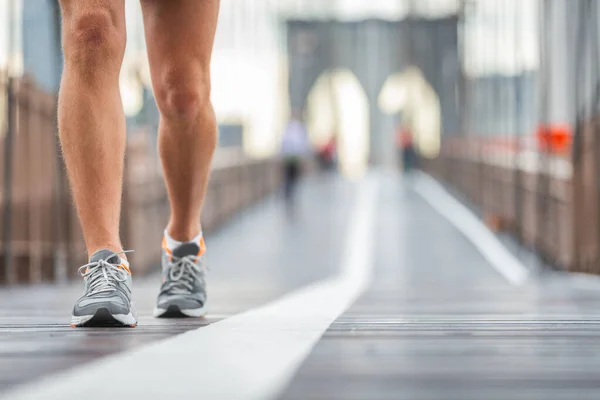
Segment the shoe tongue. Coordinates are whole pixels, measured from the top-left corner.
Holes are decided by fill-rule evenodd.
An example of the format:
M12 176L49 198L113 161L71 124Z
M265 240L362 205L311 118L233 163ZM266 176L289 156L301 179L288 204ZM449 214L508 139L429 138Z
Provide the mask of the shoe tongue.
M193 242L189 242L181 245L173 250L173 256L180 258L187 256L191 256L189 255L195 256L200 252L200 248L199 245Z
M96 252L91 256L90 261L91 263L100 261L101 260L106 260L108 263L117 265L121 263L120 257L113 252L113 251L107 249L103 249Z

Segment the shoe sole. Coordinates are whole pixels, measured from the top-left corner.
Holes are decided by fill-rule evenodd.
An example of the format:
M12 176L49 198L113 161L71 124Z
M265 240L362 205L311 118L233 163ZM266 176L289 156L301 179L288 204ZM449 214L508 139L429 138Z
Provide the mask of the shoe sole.
M194 309L180 309L177 305L172 305L165 309L156 307L154 311L154 317L159 318L202 318L207 314L207 310L206 305L200 308Z
M137 319L134 312L133 307L129 314L112 314L107 308L99 308L94 315L76 316L72 316L71 327L75 328L80 327L136 327L137 323Z

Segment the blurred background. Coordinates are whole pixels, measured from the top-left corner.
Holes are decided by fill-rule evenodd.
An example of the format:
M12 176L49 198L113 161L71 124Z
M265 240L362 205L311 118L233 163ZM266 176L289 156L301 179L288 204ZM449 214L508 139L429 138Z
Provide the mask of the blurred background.
M506 234L541 257L545 265L572 271L600 273L600 185L600 145L596 131L599 96L599 5L592 0L223 0L212 63L213 99L219 123L219 144L204 214L204 230L211 231L239 211L278 190L288 175L281 173L289 154L299 159L303 173L339 173L350 179L360 178L369 167L410 171L417 167L443 181L480 214L492 229ZM62 67L59 8L56 0L0 0L0 239L0 284L67 280L86 256L59 154L56 136L56 99ZM121 91L128 122L128 143L124 198L123 241L137 250L135 264L141 270L151 267L158 256L143 244L158 242L169 211L155 147L158 115L150 83L139 1L126 0L128 43L121 75ZM295 153L286 144L285 135L291 132L295 122L307 136L307 150Z

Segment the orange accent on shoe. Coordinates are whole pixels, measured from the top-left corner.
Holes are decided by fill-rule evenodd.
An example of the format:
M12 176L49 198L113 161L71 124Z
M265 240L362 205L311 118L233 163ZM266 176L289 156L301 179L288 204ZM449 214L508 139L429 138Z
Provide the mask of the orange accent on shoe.
M77 326L78 325L74 324L69 325L72 327L70 328L77 328Z
M169 260L172 260L172 251L168 248L167 243L166 237L163 236L162 243L161 245L163 250L169 255Z
M130 268L126 265L125 264L121 264L117 267L124 270L128 272L130 276L131 275L132 275Z
M197 255L199 257L203 255L206 251L206 245L204 239L204 237L201 237L199 245L200 247L200 249Z
M169 255L172 255L172 251L168 248L167 243L166 237L163 237L162 244L162 249L166 251Z

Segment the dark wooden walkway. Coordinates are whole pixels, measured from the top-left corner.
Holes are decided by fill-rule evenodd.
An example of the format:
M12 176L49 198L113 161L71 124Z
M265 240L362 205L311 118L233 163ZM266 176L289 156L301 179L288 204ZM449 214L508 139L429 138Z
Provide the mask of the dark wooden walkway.
M393 175L386 175L381 182L376 216L374 281L368 291L330 326L280 397L284 399L503 399L600 399L600 285L597 280L547 273L518 288L507 283L457 230ZM75 330L68 327L70 307L81 291L80 285L0 289L0 397L10 389L64 369L74 368L109 354L118 353L194 329L266 303L290 291L335 274L341 262L343 247L355 186L332 177L316 177L306 182L301 193L300 211L295 220L289 220L277 199L271 199L245 213L209 238L211 315L205 320L157 320L150 317L157 288L156 275L135 280L135 299L142 316L137 329L91 329Z
M600 285L596 279L569 278L556 274L547 274L522 287L511 286L445 221L439 217L413 193L404 194L395 184L382 187L378 220L378 241L375 280L370 290L346 313L333 324L313 351L282 398L287 399L385 399L396 400L445 399L449 400L514 399L600 399L600 307Z

